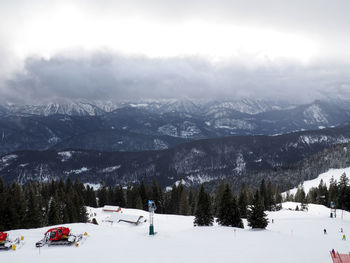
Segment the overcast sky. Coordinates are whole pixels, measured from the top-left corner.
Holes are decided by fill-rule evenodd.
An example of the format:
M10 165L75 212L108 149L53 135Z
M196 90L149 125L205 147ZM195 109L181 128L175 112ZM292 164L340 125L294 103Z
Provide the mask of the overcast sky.
M2 100L23 100L27 102L39 99L48 99L57 97L118 100L123 99L185 97L206 98L221 97L234 99L244 97L283 99L303 102L330 96L350 96L350 0L296 0L292 1L276 0L247 0L243 1L225 0L179 0L175 1L137 0L61 0L57 1L17 0L6 1L0 0L0 95Z

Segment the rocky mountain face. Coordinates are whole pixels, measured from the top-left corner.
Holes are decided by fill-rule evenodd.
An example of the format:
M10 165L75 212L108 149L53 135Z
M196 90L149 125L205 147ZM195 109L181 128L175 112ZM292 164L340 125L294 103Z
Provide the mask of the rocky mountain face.
M82 182L97 183L104 181L107 185L124 184L143 181L150 182L155 178L164 187L181 180L185 185L197 185L204 182L215 182L219 179L233 180L236 186L243 181L249 179L251 175L262 171L278 169L294 164L326 148L336 144L350 142L350 127L338 128L299 132L276 136L266 136L262 135L250 136L234 136L222 138L198 140L178 145L170 149L138 152L112 152L72 149L68 150L22 151L5 154L0 157L0 173L7 182L14 180L24 183L33 180L45 181L55 179L79 178ZM261 182L255 176L255 183ZM254 184L252 178L250 183Z

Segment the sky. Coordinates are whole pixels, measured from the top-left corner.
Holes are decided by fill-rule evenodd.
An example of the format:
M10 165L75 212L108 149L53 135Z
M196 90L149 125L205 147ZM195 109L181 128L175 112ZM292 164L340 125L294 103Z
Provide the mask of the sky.
M350 0L293 0L248 0L244 1L228 0L179 0L175 1L163 0L68 0L52 1L36 0L0 0L0 97L2 101L18 101L27 102L57 98L74 98L124 100L147 98L214 98L237 99L244 97L251 97L259 99L284 99L296 102L305 102L332 96L337 97L350 97Z

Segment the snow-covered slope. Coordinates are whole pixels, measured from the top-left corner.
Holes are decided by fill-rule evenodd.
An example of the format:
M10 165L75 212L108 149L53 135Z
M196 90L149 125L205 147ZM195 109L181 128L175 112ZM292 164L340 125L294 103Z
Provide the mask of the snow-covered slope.
M333 247L336 251L347 253L350 241L343 241L339 231L342 227L347 236L350 231L350 214L345 211L343 220L339 218L329 218L329 211L326 207L318 205L309 205L309 212L288 210L296 208L297 203L283 203L284 210L269 213L269 220L274 219L274 223L270 223L266 230L236 229L229 227L216 226L210 227L193 227L193 216L155 215L155 236L148 236L148 222L137 226L121 223L113 225L101 222L108 215L99 209L88 211L92 213L97 213L97 220L102 224L98 225L86 224L68 224L74 233L82 233L86 231L89 235L85 243L78 247L44 247L39 250L34 246L35 242L42 238L44 232L48 227L36 229L8 231L14 237L21 234L25 236L25 245L16 251L0 251L0 262L15 263L43 263L82 262L86 263L101 262L129 262L133 263L158 262L198 262L279 263L311 262L326 263L331 262L329 252ZM147 212L131 209L123 209L124 213L148 216ZM327 235L323 234L323 228L327 229Z
M332 177L336 180L339 181L340 176L344 173L349 177L350 173L350 167L346 168L338 169L331 169L328 171L319 175L318 177L312 180L304 181L303 185L305 193L309 193L307 192L313 187L318 187L319 184L321 180L329 187L329 182ZM297 188L294 188L288 191L291 194L296 194L297 190Z

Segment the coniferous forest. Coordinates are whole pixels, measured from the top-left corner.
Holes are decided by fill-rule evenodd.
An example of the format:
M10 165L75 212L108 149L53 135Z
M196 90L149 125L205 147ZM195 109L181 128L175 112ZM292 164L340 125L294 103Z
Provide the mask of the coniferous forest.
M213 224L215 219L219 225L243 228L242 218L246 218L250 227L255 228L265 228L268 224L264 211L275 211L281 209L282 196L280 192L280 187L264 180L260 181L260 186L256 189L249 188L243 183L238 193L233 193L229 184L223 180L214 192L209 192L203 184L200 189L188 188L181 184L174 184L171 190L165 191L160 188L155 180L152 185L146 185L143 181L139 184L131 184L124 186L106 187L103 183L99 190L95 191L92 187L84 185L78 181L53 181L46 183L33 182L25 185L21 185L15 182L6 186L0 176L0 230L6 230L24 228L31 228L68 223L81 222L88 222L86 206L99 207L106 205L116 205L121 207L148 210L147 204L150 199L155 201L157 208L156 213L164 214L195 215L194 226L209 226ZM328 188L322 180L318 187L312 188L306 195L301 185L295 195L287 194L284 201L295 201L301 203L301 209L307 208L307 202L329 206L331 200L339 208L350 210L350 191L349 180L344 173L338 182L332 179Z

